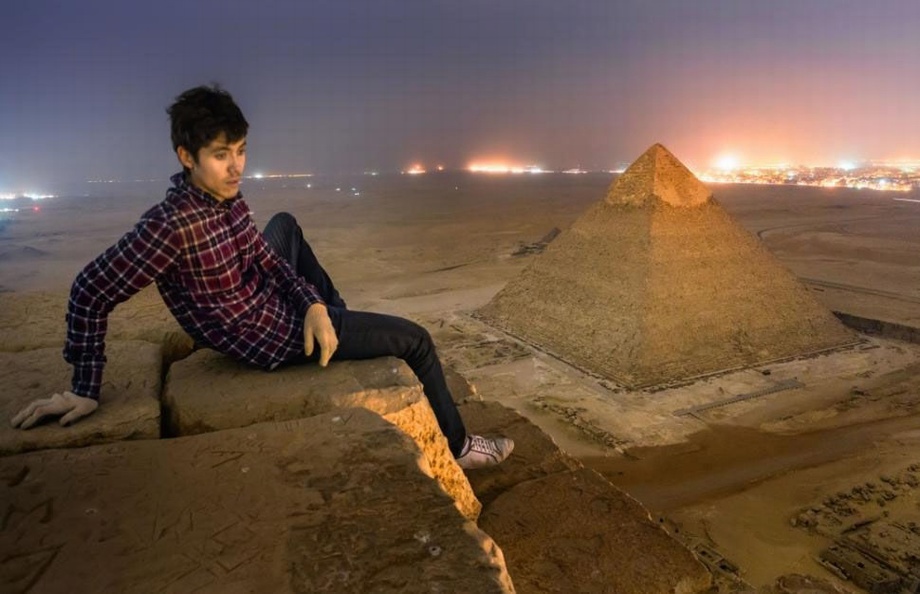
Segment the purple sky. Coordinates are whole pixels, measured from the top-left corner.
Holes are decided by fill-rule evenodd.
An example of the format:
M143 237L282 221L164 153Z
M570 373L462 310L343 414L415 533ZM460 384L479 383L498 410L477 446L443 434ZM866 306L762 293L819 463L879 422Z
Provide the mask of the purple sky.
M126 1L28 0L4 6L0 46L0 192L21 191L47 183L103 178L164 178L177 168L169 142L165 108L184 88L217 80L233 93L251 123L249 172L327 172L401 169L415 162L461 167L487 156L557 168L608 168L633 159L652 143L661 141L690 166L704 167L726 152L748 162L836 163L842 160L920 157L920 109L913 103L920 90L920 3L916 0L410 0Z

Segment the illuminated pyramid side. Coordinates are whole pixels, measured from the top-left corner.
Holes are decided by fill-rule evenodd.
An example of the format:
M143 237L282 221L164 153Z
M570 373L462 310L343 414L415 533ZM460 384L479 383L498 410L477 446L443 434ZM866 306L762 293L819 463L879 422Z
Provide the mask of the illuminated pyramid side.
M717 372L830 349L853 343L858 339L808 293L805 287L720 207L707 188L663 146L655 144L613 183L605 199L593 205L479 312L485 320L580 367L630 387L662 385Z
M607 202L614 205L641 206L650 201L660 201L675 207L695 207L709 202L712 198L712 193L671 153L662 144L655 144L642 155L611 185L606 198Z

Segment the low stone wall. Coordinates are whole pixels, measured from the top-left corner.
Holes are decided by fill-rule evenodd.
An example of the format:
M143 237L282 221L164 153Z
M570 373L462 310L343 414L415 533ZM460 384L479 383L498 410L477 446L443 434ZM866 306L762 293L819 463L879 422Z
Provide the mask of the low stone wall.
M847 326L864 334L913 343L920 344L920 329L914 327L887 321L863 317L848 313L837 311L833 314Z

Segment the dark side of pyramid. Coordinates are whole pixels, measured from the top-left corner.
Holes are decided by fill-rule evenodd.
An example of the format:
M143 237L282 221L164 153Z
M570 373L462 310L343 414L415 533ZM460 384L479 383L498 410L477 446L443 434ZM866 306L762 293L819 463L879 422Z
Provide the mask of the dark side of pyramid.
M478 313L484 320L577 366L631 388L666 385L714 373L827 350L851 344L859 339L809 294L808 290L714 200L710 191L662 145L656 144L635 161L612 185L605 199L593 205Z

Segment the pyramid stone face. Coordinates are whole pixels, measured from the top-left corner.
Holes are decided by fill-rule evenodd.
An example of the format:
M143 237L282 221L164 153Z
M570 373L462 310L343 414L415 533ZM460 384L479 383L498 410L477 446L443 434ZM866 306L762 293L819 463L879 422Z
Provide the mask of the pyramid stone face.
M654 145L613 184L606 198L594 205L480 311L481 316L495 325L575 365L633 388L672 383L708 374L853 344L857 339L798 282L755 238L731 219L701 182L661 145Z
M711 192L678 160L662 144L655 144L641 156L612 184L606 199L609 203L636 206L640 206L650 201L658 201L677 207L695 207L709 202L712 198Z

